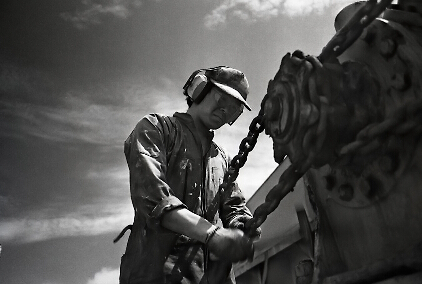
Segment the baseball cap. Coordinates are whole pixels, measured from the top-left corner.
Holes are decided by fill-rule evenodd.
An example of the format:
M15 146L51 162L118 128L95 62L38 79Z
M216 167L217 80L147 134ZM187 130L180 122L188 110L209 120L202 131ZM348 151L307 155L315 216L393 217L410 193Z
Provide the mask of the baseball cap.
M226 93L241 101L244 106L250 111L251 109L246 101L249 91L249 84L246 77L243 72L236 69L229 67L224 66L216 68L208 69L205 74L213 84Z

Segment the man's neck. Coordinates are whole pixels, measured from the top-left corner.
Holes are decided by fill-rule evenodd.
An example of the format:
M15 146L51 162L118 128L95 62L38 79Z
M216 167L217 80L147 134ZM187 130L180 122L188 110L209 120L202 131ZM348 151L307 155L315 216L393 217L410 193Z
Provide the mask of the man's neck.
M190 112L188 108L187 114L188 113L192 117L196 130L201 142L203 154L205 155L207 153L210 146L211 141L210 136L212 135L212 131L203 124L198 118L195 114L194 112Z

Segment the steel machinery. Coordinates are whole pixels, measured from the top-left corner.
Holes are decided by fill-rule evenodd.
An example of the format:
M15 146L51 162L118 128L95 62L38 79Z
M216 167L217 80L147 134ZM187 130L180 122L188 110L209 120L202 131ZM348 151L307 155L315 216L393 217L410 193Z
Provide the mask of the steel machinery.
M259 226L293 187L299 178L304 177L318 220L317 228L308 238L314 254L312 260L312 274L296 278L298 283L422 283L422 41L422 0L402 0L395 4L390 1L374 1L370 0L349 5L338 14L335 25L338 32L318 56L305 55L301 50L286 54L283 58L278 72L268 85L267 94L263 101L260 115L266 134L270 135L274 144L274 159L280 163L288 156L292 164L281 176L279 184L272 189L263 204L256 209L253 219L247 224L248 229Z

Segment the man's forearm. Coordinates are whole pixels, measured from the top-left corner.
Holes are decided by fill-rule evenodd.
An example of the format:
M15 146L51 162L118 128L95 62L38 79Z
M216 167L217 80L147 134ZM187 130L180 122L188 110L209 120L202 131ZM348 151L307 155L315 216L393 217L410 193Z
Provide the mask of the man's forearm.
M207 244L212 256L214 254L215 259L224 259L225 261L236 262L244 260L253 253L253 245L251 240L244 234L242 230L229 228L229 229L220 228L220 229L213 225L205 219L193 213L185 208L179 208L170 211L164 214L161 223L162 226L173 231L187 236Z
M205 219L194 213L185 208L179 208L170 211L164 214L162 218L161 225L166 228L177 233L185 235L193 239L203 242L205 242L208 233L212 231L216 227Z

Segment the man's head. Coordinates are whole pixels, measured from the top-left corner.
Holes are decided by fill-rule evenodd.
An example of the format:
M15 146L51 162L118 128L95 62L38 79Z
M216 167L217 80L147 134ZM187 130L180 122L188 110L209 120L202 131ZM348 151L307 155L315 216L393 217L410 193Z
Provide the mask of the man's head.
M249 84L244 74L240 71L236 69L224 66L217 67L206 69L201 69L194 72L190 77L183 88L186 96L189 107L190 107L194 104L199 104L203 103L205 97L209 94L219 93L218 100L218 106L222 109L225 114L226 122L232 124L242 112L244 107L251 111L251 107L247 104L246 99L249 92ZM237 108L233 107L238 104ZM226 104L230 102L230 105Z

